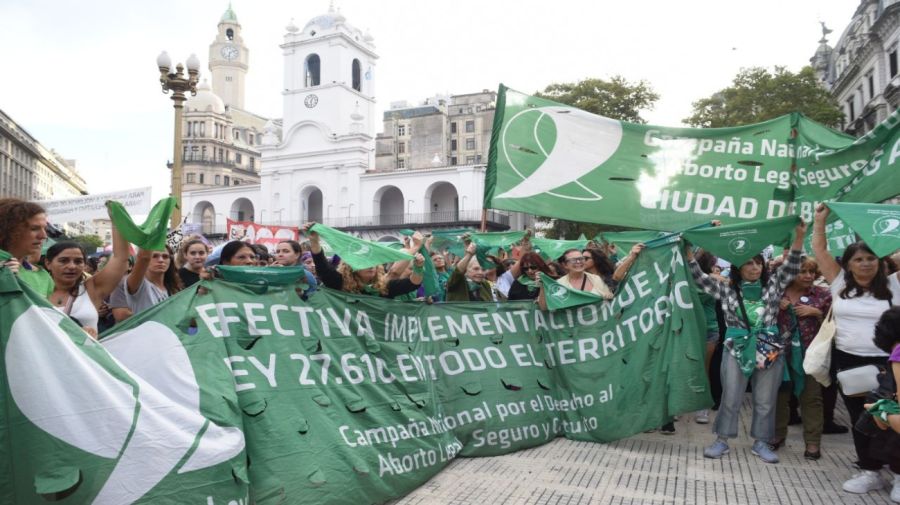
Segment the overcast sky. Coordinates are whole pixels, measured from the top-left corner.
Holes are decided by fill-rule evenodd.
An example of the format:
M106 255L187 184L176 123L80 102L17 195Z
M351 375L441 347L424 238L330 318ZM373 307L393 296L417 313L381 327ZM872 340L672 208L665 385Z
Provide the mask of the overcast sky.
M524 92L533 92L553 83L620 74L631 81L646 80L662 98L643 116L655 125L678 126L689 114L692 102L727 86L741 67L783 65L794 71L808 63L821 36L820 20L835 31L829 36L833 46L859 4L857 0L654 1L417 0L339 0L335 2L351 25L371 31L379 58L374 74L379 109L399 100L417 101L437 93L458 94L497 88L499 83ZM202 76L207 76L208 47L216 35L216 25L229 2L221 0L157 1L111 0L0 0L0 44L6 64L0 80L0 107L43 144L76 161L92 193L152 185L154 201L168 193L169 172L164 164L172 155L173 110L170 101L160 90L155 58L165 48L177 63L195 52L202 61ZM249 110L268 117L280 117L283 62L279 46L291 17L299 27L328 9L328 0L233 0L250 58L245 105Z

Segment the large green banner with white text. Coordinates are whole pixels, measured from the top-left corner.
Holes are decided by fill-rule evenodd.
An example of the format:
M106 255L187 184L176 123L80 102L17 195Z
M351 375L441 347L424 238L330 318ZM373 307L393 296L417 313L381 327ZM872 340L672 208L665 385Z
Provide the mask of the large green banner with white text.
M594 115L579 109L520 93L501 85L492 135L484 199L485 208L521 211L557 218L664 231L678 230L715 219L727 224L768 219L798 213L810 222L815 204L822 201L878 202L900 193L900 116L895 114L864 137L856 140L795 113L757 124L727 128L671 128L625 122Z
M698 298L676 244L645 250L614 300L542 313L529 303L452 303L429 305L321 290L306 298L291 285L266 284L260 274L252 284L207 280L132 318L97 345L68 320L20 284L7 270L0 270L0 337L4 354L3 474L0 499L4 503L37 503L45 496L66 496L60 503L345 504L383 502L403 495L429 479L457 456L491 456L543 444L558 436L597 442L616 440L661 425L673 415L709 406L710 400L703 362L705 336Z

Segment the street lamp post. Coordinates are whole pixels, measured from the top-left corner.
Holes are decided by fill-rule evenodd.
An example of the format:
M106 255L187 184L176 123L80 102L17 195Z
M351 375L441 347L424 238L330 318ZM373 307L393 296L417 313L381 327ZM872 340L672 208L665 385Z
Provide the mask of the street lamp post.
M186 99L185 93L189 91L192 96L196 96L196 86L198 82L200 62L196 55L192 54L186 61L188 76L184 77L184 66L179 62L175 68L175 72L171 73L172 61L168 53L164 51L157 57L157 63L160 73L159 79L164 95L171 91L175 113L173 162L171 178L171 192L177 203L171 218L171 225L173 229L181 223L182 185L182 126L183 104Z

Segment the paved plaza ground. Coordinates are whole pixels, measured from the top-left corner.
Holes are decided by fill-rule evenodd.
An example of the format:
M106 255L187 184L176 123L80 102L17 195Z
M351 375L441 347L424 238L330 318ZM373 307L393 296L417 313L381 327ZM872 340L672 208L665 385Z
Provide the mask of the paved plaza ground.
M841 490L841 483L856 471L850 464L856 459L850 435L824 435L822 445L823 458L815 462L805 461L801 426L791 426L786 446L779 449L780 465L765 464L751 454L749 402L745 401L738 438L731 445L731 453L720 460L704 459L702 449L713 440L709 425L694 424L692 416L682 416L675 435L643 434L610 444L576 442L560 439L540 447L499 457L483 458L457 458L446 470L394 505L534 504L539 505L576 505L599 504L632 505L682 504L782 504L786 505L891 504L889 489L864 495L852 495ZM840 424L849 425L845 410L839 410L837 417Z

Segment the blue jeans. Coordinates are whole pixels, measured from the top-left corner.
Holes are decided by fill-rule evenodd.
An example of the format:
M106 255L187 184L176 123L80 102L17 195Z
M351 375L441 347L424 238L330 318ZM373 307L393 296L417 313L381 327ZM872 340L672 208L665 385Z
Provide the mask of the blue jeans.
M723 353L721 368L721 378L723 391L720 407L712 431L722 438L735 438L738 433L738 425L740 410L744 397L748 381L752 382L752 394L753 412L751 430L751 437L767 443L775 437L775 420L778 390L783 378L784 359L782 355L767 369L754 371L749 379L743 374L736 359L726 348Z

